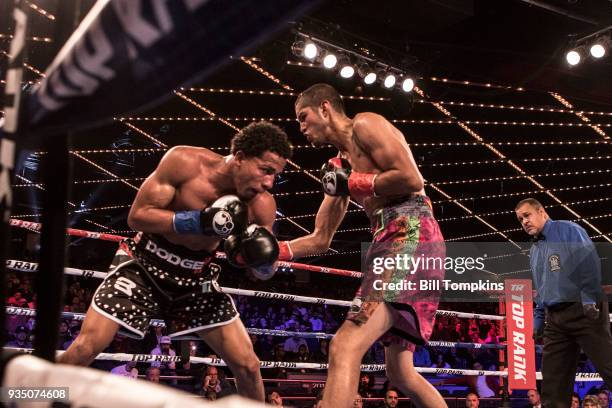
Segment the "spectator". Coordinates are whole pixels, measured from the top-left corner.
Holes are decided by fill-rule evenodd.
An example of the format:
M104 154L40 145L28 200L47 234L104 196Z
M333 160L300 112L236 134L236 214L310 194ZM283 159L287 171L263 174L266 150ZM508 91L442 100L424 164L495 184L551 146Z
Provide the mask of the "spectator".
M59 349L64 349L63 346L70 338L69 328L69 324L67 320L62 320L59 324L59 331L57 347Z
M431 366L434 368L450 368L450 365L444 360L444 356L442 353L438 352L436 355L436 360L434 364ZM444 377L449 375L448 374L439 374L440 377Z
M491 325L486 337L484 341L485 344L498 344L499 342L499 337L497 334L497 328L495 325Z
M319 348L314 354L313 360L316 362L323 363L327 363L329 358L329 348L328 350L329 345L329 341L326 339L320 339L319 342Z
M306 340L297 336L295 336L287 339L284 343L283 347L285 351L285 352L290 353L297 354L299 350L299 346L302 345L307 346Z
M25 325L26 327L30 332L31 333L33 333L35 328L36 323L36 319L34 317L30 317Z
M62 349L65 350L75 341L80 332L81 328L80 323L79 325L70 327L68 332L70 336L67 341L66 340L62 346Z
M311 362L312 358L308 350L308 348L306 344L301 344L298 349L298 352L295 359L296 362Z
M217 400L218 396L218 394L214 391L208 391L205 395L204 397L206 400L213 401Z
M609 393L607 390L603 389L599 391L597 395L601 406L603 407L601 408L609 408Z
M207 366L204 375L202 379L201 389L200 394L206 397L208 393L213 392L217 395L222 391L221 381L219 379L218 371L217 367L213 366Z
M37 295L33 293L32 300L27 303L27 308L32 309L36 309L37 299Z
M160 345L154 348L150 353L152 355L157 355L176 356L176 352L171 348L171 338L168 336L163 336L160 341ZM151 366L158 367L164 374L162 375L175 375L175 362L170 362L164 363L157 361L151 362Z
M600 405L598 397L594 395L586 395L583 401L583 408L605 408Z
M152 366L147 369L146 374L146 380L155 383L159 383L160 381L160 377L161 373L159 368Z
M23 297L22 298L22 294L20 291L16 291L13 296L9 298L7 302L9 306L23 307L26 305L27 301L28 300Z
M364 373L361 374L358 388L358 392L362 397L369 398L375 397L375 393L373 389L374 385L374 377L369 373Z
M136 367L136 361L130 361L125 364L117 366L111 370L111 374L127 377L133 379L138 379L138 370Z
M466 397L466 408L479 408L479 397L476 393L470 392Z
M283 401L278 392L274 391L270 393L269 392L267 399L267 401L270 405L279 407L283 407Z
M578 394L574 392L572 396L572 400L571 407L569 408L580 408L580 402L581 404L580 398Z
M532 389L528 390L527 395L529 403L527 406L529 408L542 408L541 400L540 399L540 395L537 389Z
M431 367L432 363L429 351L425 347L418 345L413 354L413 361L415 366L420 367Z
M28 329L22 325L17 327L15 334L15 340L11 341L6 344L7 347L28 348L32 348L32 344L29 340L29 333Z
M394 388L390 388L386 391L384 401L384 408L395 408L398 406L399 400L398 392Z
M320 317L319 313L314 313L310 319L309 320L311 327L313 332L321 332L323 329L323 322Z
M459 352L456 347L452 347L449 351L447 356L447 360L453 368L464 369L468 368L468 361L466 357L467 350L463 349Z

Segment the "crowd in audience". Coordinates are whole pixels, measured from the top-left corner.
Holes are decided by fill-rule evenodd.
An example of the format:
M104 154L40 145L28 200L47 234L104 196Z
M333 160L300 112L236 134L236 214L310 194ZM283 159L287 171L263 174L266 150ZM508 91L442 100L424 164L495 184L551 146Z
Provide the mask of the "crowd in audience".
M292 303L235 295L236 306L246 327L250 328L309 333L334 333L343 321L345 310L340 307L316 304ZM153 382L160 382L198 394L211 401L235 392L233 382L227 379L230 373L221 367L179 362L146 364L130 362L95 361L92 366L115 374L133 378L141 377ZM328 359L329 338L259 335L251 334L250 337L257 355L263 361L308 362L326 363ZM415 367L472 368L480 370L497 370L499 350L493 348L431 347L417 347L414 356ZM203 342L189 341L173 342L162 327L151 327L143 340L134 340L120 333L105 352L162 355L216 356ZM436 321L431 340L485 344L496 344L502 341L496 321L439 316ZM98 282L67 277L64 312L81 314L86 311ZM7 306L36 309L36 302L30 276L23 274L9 274L7 285L8 293ZM8 347L31 348L35 318L8 314L5 335ZM478 391L481 397L498 396L499 388L494 377L461 377L440 375L430 381L438 385L464 384L472 391ZM265 290L286 293L298 293L317 297L348 298L352 288L342 297L336 291L327 296L324 290L307 290L296 283L288 273L275 287ZM80 332L81 320L67 316L60 322L57 349L66 350ZM359 395L364 398L386 398L390 383L375 387L375 375L362 374L359 385ZM364 364L384 362L384 347L379 341L368 352L364 358ZM285 378L292 373L303 373L308 370L276 368L262 370L264 378ZM496 314L496 304L479 305L479 313ZM443 305L447 309L468 311L465 304ZM584 359L580 371L595 371L590 362ZM249 286L249 282L238 282L236 286ZM166 375L178 378L167 379Z

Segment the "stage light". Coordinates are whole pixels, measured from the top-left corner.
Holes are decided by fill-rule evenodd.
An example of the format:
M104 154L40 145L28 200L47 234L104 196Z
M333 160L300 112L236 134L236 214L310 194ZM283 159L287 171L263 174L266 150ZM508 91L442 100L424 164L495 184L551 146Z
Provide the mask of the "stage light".
M308 59L314 59L318 54L318 48L314 43L310 42L308 42L307 44L306 42L303 52L303 56Z
M336 55L332 53L328 53L325 57L323 61L323 63L324 67L330 69L334 68L337 64L337 59Z
M597 58L602 58L606 53L606 47L603 42L597 42L590 47L590 53L592 57Z
M414 82L412 78L405 78L402 82L402 90L405 92L410 92L413 90L414 86Z
M340 57L338 61L338 65L340 66L340 76L344 78L351 78L355 73L355 69L352 65L349 57L345 55Z
M566 55L566 61L567 61L569 65L574 66L581 62L581 57L580 53L576 50L570 50Z
M396 82L396 78L392 73L391 75L390 73L386 75L383 83L384 87L391 89L395 84Z

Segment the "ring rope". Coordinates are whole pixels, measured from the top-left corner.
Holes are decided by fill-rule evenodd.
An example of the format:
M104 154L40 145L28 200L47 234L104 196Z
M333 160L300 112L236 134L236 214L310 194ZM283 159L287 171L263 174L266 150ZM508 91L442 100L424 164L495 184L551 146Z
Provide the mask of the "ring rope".
M279 293L220 287L220 290L225 293L237 295L270 299L293 301L323 305L331 305L349 307L352 305L352 301L347 301L303 296ZM471 313L441 310L437 310L435 315L440 316L494 320L505 320L504 316ZM34 272L38 270L38 264L36 263L14 260L7 260L6 265L7 268L27 272ZM102 279L107 276L106 272L95 271L91 270L83 270L75 268L65 268L65 273L69 275L87 277L93 277Z
M96 356L95 360L123 361L121 362L134 361L144 363L158 362L163 363L175 362L184 363L188 362L198 364L204 364L216 366L228 366L223 360L218 358L200 357L189 356L188 360L182 356L135 354L119 353L101 353ZM503 371L462 369L423 367L415 367L416 371L423 374L437 374L483 376L490 376L507 377L508 373ZM325 363L277 362L279 361L260 361L260 368L264 369L277 368L302 369L325 370L329 369L329 364ZM602 378L596 373L576 373L576 381L602 381ZM385 371L387 365L383 364L365 364L360 366L360 371L371 372L376 372ZM4 347L4 349L28 354L32 353L33 349ZM542 379L542 372L536 372L536 379ZM56 354L61 355L65 350L58 350Z

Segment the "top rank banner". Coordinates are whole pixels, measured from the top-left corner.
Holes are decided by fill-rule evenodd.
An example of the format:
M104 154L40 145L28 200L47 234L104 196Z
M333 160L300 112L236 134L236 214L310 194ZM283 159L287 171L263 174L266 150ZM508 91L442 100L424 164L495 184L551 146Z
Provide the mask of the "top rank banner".
M508 390L518 389L523 390L536 388L535 351L533 335L533 301L531 280L525 279L505 280L507 337L508 365Z
M94 126L115 116L153 105L170 96L172 90L180 86L187 86L203 78L224 63L232 56L239 56L318 2L314 0L231 0L99 0L58 54L46 72L46 77L33 90L27 101L27 108L22 120L29 132L24 137L33 137Z

